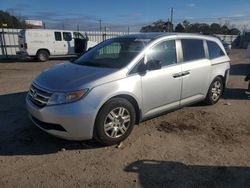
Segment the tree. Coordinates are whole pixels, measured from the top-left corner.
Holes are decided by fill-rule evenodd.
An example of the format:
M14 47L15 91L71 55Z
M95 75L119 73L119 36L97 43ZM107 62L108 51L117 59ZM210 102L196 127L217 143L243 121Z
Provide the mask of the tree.
M185 30L186 32L191 33L199 33L200 32L199 29L199 24L197 23L193 23L195 24L189 24Z
M208 24L205 23L199 24L198 28L199 26L199 29L198 29L200 33L207 35L210 34L210 26Z
M212 23L210 26L210 33L213 34L221 34L221 28L220 24L216 23Z
M173 24L169 21L168 20L165 24L167 29L166 31L171 32L173 32L174 31L173 26Z
M17 19L15 16L11 15L7 12L3 11L0 10L0 24L1 24L0 26L4 25L2 24L7 24L7 27L10 28L23 28L25 27L25 23L24 20Z
M183 23L184 29L187 30L187 29L190 24L191 23L187 20L184 20Z
M178 23L176 27L175 28L175 32L184 32L185 29L181 23Z
M223 25L221 28L221 34L228 34L229 30L227 26L228 25Z
M231 25L230 22L226 22L225 24L221 26L221 25L217 23L213 23L210 25L206 23L191 23L187 20L185 20L181 23L178 23L176 27L175 28L175 32L180 32L197 33L201 33L207 35L219 34L238 35L240 34L240 30L235 27L235 25ZM158 20L152 24L141 28L141 32L154 32L173 31L173 24L170 22L169 21L165 22L162 20Z
M229 30L229 34L234 35L240 35L240 33L241 33L239 29L235 28L233 28Z
M149 25L145 26L140 29L140 32L152 32L153 30L153 26Z
M170 22L169 21L165 22L162 20L157 20L155 23L154 21L152 25L148 25L141 28L140 32L160 32L173 31L173 24Z

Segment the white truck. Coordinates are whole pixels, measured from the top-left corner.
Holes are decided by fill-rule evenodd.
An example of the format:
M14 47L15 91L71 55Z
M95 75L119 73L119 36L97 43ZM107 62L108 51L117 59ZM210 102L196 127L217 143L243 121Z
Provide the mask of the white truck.
M97 42L89 41L87 35L83 35L79 32L70 31L64 30L60 30L38 29L27 29L25 30L21 30L18 36L18 40L19 46L20 51L16 52L18 56L31 57L36 57L40 61L48 61L49 57L53 57L75 55L80 54L91 48L97 44Z

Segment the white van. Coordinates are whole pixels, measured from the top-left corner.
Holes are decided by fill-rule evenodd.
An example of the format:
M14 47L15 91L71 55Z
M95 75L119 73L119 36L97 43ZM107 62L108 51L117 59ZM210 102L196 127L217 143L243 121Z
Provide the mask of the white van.
M63 56L80 54L85 51L97 44L97 42L89 41L87 36L83 36L80 32L76 32L63 30L59 30L37 29L28 29L24 30L21 30L18 36L18 40L20 52L19 50L16 55L35 57L40 61L46 61L52 56Z

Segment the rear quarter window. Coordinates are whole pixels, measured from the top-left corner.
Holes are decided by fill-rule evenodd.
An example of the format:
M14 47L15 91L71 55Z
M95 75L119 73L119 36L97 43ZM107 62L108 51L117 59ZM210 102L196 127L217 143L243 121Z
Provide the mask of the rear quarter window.
M225 55L225 54L219 45L215 42L211 41L207 41L207 43L209 54L209 59L214 59Z
M203 40L197 39L181 39L182 48L183 54L183 60L184 62L188 61L192 61L206 58L204 49Z

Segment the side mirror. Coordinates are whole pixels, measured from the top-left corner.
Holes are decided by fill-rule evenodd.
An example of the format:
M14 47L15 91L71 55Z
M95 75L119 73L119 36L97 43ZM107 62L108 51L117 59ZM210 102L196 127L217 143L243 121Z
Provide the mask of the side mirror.
M228 55L230 55L231 51L231 49L226 49L227 56Z
M144 75L145 74L147 70L147 66L143 63L140 63L137 70L138 70L139 73Z
M149 60L146 65L148 71L149 70L156 70L161 69L162 65L161 67L161 62L158 60Z

